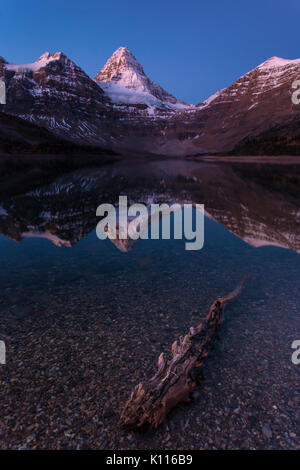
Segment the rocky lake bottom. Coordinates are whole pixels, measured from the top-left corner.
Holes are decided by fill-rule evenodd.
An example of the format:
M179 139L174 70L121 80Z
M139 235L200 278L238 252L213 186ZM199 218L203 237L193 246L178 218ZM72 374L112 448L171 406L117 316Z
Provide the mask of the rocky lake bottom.
M100 241L93 230L72 246L56 246L45 238L24 238L19 244L6 234L0 237L0 286L0 339L6 343L6 365L0 365L0 449L300 449L300 366L292 363L292 341L299 339L300 325L299 252L278 246L252 246L217 222L205 217L205 246L200 251L185 251L183 240L140 240L127 252L120 251L110 240ZM154 374L158 355L163 351L168 355L173 341L199 323L215 299L229 293L246 273L251 275L242 294L227 307L219 338L204 365L204 379L195 390L192 403L178 405L159 428L142 433L126 432L120 426L119 415L134 386Z

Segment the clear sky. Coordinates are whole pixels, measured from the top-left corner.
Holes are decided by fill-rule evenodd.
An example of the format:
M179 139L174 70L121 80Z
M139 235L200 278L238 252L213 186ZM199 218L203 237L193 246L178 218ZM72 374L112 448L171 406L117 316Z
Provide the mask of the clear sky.
M63 51L92 77L100 70L109 56L120 46L127 46L143 66L147 75L177 97L191 103L200 102L218 90L229 85L237 78L271 56L290 58L300 58L299 28L300 24L300 0L146 0L40 0L2 0L0 7L0 55L10 62L21 63L33 62L44 52Z

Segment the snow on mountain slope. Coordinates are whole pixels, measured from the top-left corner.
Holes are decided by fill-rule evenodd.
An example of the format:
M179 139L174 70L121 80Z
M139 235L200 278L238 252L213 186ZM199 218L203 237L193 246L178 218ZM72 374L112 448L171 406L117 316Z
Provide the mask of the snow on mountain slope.
M149 79L145 74L142 66L135 58L127 47L120 47L108 60L100 72L96 75L94 79L114 103L119 104L145 104L149 106L162 107L175 110L188 108L190 105L178 100L173 96L168 93L161 87Z
M102 128L106 125L106 116L109 101L99 86L78 66L62 52L50 53L46 52L34 63L17 65L9 63L0 57L0 78L6 82L6 106L2 108L6 113L16 115L26 120L47 128L61 137L82 142L103 145L105 137L111 133ZM109 109L111 117L114 111Z
M258 66L259 68L264 69L268 69L276 67L276 68L283 67L287 65L293 65L300 64L300 59L286 59L275 56L273 56L262 63Z
M81 143L98 145L120 150L144 152L176 156L185 155L227 152L247 152L251 143L250 152L266 151L259 142L278 140L267 152L273 154L275 146L280 154L300 154L300 139L287 145L287 139L299 135L300 106L293 105L291 98L293 81L300 78L300 59L291 60L272 57L240 77L231 85L217 92L198 105L189 105L177 99L147 77L141 65L126 47L121 47L111 57L93 80L78 66L61 52L44 54L34 63L18 65L9 63L0 57L0 78L6 82L7 102L3 109L5 113L15 115L49 129L60 137ZM253 151L253 142L259 141Z
M61 52L55 53L51 56L49 52L46 52L40 56L38 60L33 63L25 64L14 64L5 62L5 69L13 71L19 73L29 72L30 71L35 72L44 67L50 62L54 60L58 60L60 57Z
M250 151L249 155L267 151L258 143L255 149L249 147L248 142L254 142L258 139L265 140L265 134L274 128L273 139L277 136L279 140L269 147L268 154L276 154L276 147L281 154L298 154L300 149L295 147L280 144L280 138L284 139L299 135L300 106L294 105L291 99L292 91L292 83L300 77L300 59L290 60L272 57L240 77L231 85L216 93L202 103L188 110L181 111L170 117L164 129L167 138L163 151L167 153L177 152L178 155L216 153L238 151L243 143L243 152ZM281 134L276 133L276 129L282 129Z

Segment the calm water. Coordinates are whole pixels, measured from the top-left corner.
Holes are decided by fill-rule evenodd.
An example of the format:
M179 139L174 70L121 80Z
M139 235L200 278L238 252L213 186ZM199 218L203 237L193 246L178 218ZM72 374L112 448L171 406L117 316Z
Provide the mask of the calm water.
M7 344L7 364L1 367L1 399L0 432L1 448L299 448L299 367L291 363L291 344L300 334L299 254L300 250L300 165L223 164L173 161L147 163L118 163L101 169L83 170L62 176L45 185L23 190L19 187L2 197L0 203L0 286L0 336ZM252 275L243 293L228 309L219 340L205 367L205 380L198 389L194 403L177 410L159 430L142 435L129 435L119 429L119 412L134 386L153 373L158 355L191 326L197 324L215 298L231 291L246 273ZM185 251L184 240L140 240L131 245L96 238L96 207L103 202L116 202L120 194L126 194L131 202L183 202L204 203L206 212L204 249L197 251Z

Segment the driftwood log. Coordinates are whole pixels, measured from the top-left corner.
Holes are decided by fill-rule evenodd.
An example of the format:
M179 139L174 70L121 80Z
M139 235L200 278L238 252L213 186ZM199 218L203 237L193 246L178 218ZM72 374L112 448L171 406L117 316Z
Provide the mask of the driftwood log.
M167 362L162 352L158 359L158 369L154 376L146 382L138 384L134 389L121 414L121 424L127 429L137 430L148 426L155 428L161 424L170 410L180 402L190 401L190 396L201 376L202 361L207 355L221 323L223 311L228 302L235 298L241 291L247 278L246 276L235 289L225 297L219 298L213 302L206 317L195 328L191 327L188 333L174 342L171 348L172 358Z

